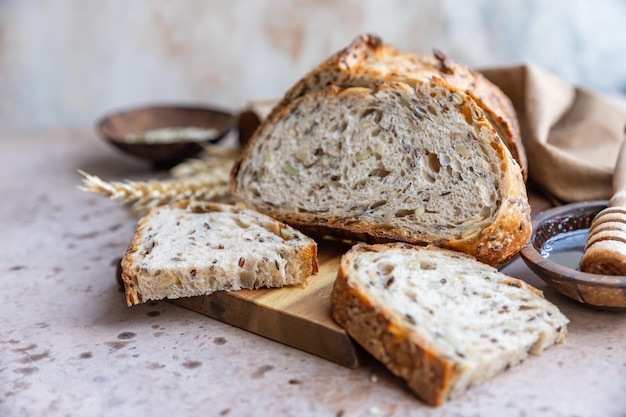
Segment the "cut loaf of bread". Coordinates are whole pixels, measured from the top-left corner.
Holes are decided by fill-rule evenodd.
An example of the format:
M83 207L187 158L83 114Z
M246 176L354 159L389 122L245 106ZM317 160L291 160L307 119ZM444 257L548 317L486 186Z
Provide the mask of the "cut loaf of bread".
M331 294L332 317L360 344L392 372L405 380L412 391L428 404L438 405L462 393L472 386L493 376L526 359L529 354L539 355L547 347L564 341L568 320L556 307L544 298L542 292L519 280L508 276L464 254L432 247L419 247L397 244L357 245L343 256L338 275Z
M183 202L156 208L140 220L134 237L122 261L122 277L125 287L127 303L130 306L151 300L205 295L220 290L232 290L304 284L308 276L317 272L317 245L313 240L289 226L254 211L223 204Z
M530 210L521 171L481 109L470 96L436 79L427 82L405 83L382 83L373 88L361 87L341 88L334 86L306 94L291 101L259 127L242 153L242 158L234 167L230 185L233 196L246 205L305 231L376 242L395 240L418 244L434 244L472 254L484 262L494 265L505 263L525 245L531 233Z
M371 35L360 35L348 46L330 57L295 84L285 95L281 103L275 107L275 112L296 98L315 91L319 91L330 85L342 87L374 87L382 82L403 82L411 85L437 78L468 94L484 112L485 116L497 131L522 169L525 178L527 166L526 154L522 141L516 112L511 101L499 88L480 73L453 61L437 50L433 55L420 55L402 52L383 42L379 37Z

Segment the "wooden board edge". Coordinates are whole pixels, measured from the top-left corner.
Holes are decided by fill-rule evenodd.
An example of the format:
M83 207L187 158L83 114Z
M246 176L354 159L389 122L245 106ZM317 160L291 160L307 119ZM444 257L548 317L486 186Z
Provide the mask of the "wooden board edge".
M359 351L355 344L345 331L341 328L335 329L324 327L283 311L271 310L225 292L217 292L210 295L169 300L171 303L273 340L328 360L351 369L357 368L360 364Z

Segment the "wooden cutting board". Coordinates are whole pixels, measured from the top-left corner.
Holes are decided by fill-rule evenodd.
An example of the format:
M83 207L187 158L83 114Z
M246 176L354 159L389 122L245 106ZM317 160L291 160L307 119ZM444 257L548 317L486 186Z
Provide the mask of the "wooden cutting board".
M329 297L338 269L341 255L350 248L344 244L325 241L318 245L319 272L309 278L306 287L288 287L273 289L241 290L234 292L219 292L206 296L191 297L171 301L175 304L213 318L332 361L346 367L355 368L359 365L357 346L342 328L331 319Z

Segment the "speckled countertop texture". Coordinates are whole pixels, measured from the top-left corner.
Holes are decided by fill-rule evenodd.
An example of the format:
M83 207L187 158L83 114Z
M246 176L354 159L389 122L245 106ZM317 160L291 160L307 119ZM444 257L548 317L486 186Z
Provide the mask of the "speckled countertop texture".
M61 130L27 134L1 134L0 167L0 283L0 416L307 416L600 416L626 416L626 314L598 311L576 304L548 289L517 259L505 271L545 290L546 297L558 305L571 320L567 341L483 384L438 409L425 406L407 391L402 383L369 357L359 369L352 370L165 302L160 302L128 308L115 280L116 260L123 254L134 232L137 219L115 203L79 190L78 168L107 179L139 178L146 173L146 167L108 147L89 130Z

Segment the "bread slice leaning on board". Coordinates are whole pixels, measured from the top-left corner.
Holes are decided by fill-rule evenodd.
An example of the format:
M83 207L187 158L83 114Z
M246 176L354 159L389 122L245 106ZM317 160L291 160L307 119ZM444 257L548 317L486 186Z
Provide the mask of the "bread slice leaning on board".
M556 307L544 298L542 292L520 280L507 276L467 255L434 247L420 247L397 243L355 246L342 257L339 271L331 295L332 317L360 344L392 372L405 380L412 391L428 404L439 405L461 394L471 387L525 360L530 354L537 355L550 346L564 341L568 320Z
M400 241L417 244L433 244L468 253L491 265L503 264L515 256L528 240L531 232L530 209L521 170L482 109L471 96L451 86L439 77L428 81L402 82L382 82L372 87L340 87L332 85L293 99L272 113L259 127L244 149L240 160L232 170L230 192L240 202L308 233L324 234L369 242Z
M410 85L429 81L434 78L440 78L455 88L468 94L484 112L485 116L497 131L522 169L523 174L526 179L527 160L516 112L511 101L500 89L481 74L453 61L438 50L432 55L419 55L402 52L383 42L379 37L371 35L360 35L348 46L330 57L310 72L290 89L280 103L275 107L276 111L294 99L314 91L318 91L330 85L342 87L373 87L382 82L403 82Z
M168 299L209 294L219 290L230 291L263 287L278 287L304 284L307 278L318 270L317 245L313 240L289 226L254 211L223 204L182 201L168 206L157 207L140 220L134 237L122 261L122 278L124 282L127 302L130 306L151 300Z

